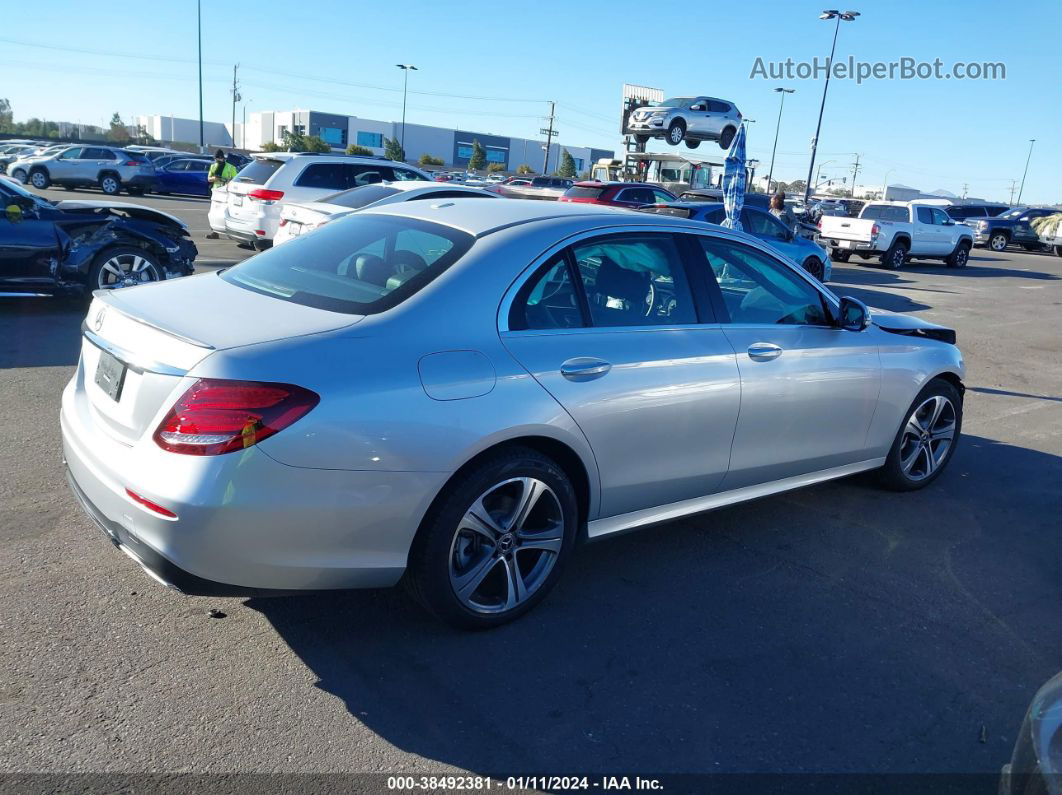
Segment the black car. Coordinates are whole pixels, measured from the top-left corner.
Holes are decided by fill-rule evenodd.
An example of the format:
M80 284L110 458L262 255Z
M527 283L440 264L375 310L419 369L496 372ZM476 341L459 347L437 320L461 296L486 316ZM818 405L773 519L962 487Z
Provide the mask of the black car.
M984 203L986 204L974 204L952 205L943 208L948 217L957 222L973 226L981 219L993 218L1011 209L1008 205Z
M965 221L974 229L974 245L985 246L994 251L1004 251L1009 244L1016 244L1028 251L1040 250L1045 247L1030 224L1033 219L1057 213L1055 209L1018 207L992 218Z
M53 203L28 191L12 180L0 176L0 294L28 294L79 292L128 286L191 274L197 250L184 223L170 215L147 207L108 201L64 201Z
M679 197L680 201L689 202L701 202L714 203L723 202L723 193L722 189L702 188L686 190ZM770 209L771 194L747 192L744 197L744 205L765 209Z

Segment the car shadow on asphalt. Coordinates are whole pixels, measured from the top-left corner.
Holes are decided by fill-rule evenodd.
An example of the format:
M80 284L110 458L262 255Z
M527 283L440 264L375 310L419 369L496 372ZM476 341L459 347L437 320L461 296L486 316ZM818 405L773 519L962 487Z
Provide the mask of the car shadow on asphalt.
M397 590L249 600L318 679L316 687L342 701L351 717L389 744L433 762L486 774L594 772L869 771L927 770L996 772L1009 757L1015 733L1034 688L1056 672L1062 644L1056 621L1062 586L1056 571L1062 548L1058 527L1062 458L967 435L945 475L925 490L902 495L873 488L863 475L678 521L581 548L551 597L519 621L489 632L462 633L435 623Z
M843 269L835 262L830 284L850 282L855 283L902 284L910 280L902 280L901 273L908 272L929 275L938 274L945 275L949 278L971 278L1002 277L1041 280L1060 280L1062 276L1045 272L1008 268L992 267L973 264L968 267L959 269L949 268L942 264L921 261L909 262L899 272L883 268L872 261L864 263L850 261ZM976 257L971 255L970 262L1000 262L998 258Z
M76 365L80 354L81 342L80 325L85 316L89 301L88 297L15 297L0 299L0 368Z

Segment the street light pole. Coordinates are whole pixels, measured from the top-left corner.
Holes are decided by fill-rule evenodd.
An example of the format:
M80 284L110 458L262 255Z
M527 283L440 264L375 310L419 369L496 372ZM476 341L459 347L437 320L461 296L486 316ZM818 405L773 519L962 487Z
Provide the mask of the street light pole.
M406 103L408 84L408 72L411 70L418 70L416 66L407 64L396 64L397 67L403 70L404 75L403 98L402 121L400 145L404 154L404 142L406 111Z
M819 18L825 20L836 19L835 30L830 56L827 65L827 71L815 135L812 141L811 161L809 165L808 179L805 191L805 204L809 201L811 190L811 182L814 169L818 141L821 129L821 125L834 57L840 21L854 21L861 13L851 10L842 12L835 10L824 10Z
M784 98L787 93L795 93L795 89L789 89L777 87L773 90L781 94L779 112L776 125L776 130L772 152L771 162L767 182L767 192L770 193L774 165L777 145L780 127L780 122L784 105Z
M1020 206L1021 202L1021 198L1028 169L1034 144L1037 139L1030 139L1030 145L1024 172L1019 190L1017 202Z
M896 170L894 169L889 169L885 174L883 180L882 187L881 200L883 201L887 200L887 184L888 176Z
M197 0L197 20L198 42L198 82L199 104L199 139L200 153L204 148L204 132L203 109L202 65L202 46L201 23L201 0Z
M821 171L824 166L836 162L835 160L830 160L820 163L816 172L815 179L811 186L812 191L818 187L819 181L821 177ZM807 196L811 194L806 194L805 201L807 200Z

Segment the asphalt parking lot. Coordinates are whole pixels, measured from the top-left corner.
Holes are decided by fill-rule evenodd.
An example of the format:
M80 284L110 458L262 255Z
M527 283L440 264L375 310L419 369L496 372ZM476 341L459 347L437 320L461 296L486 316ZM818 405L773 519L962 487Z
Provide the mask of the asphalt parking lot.
M907 495L881 491L861 476L683 520L583 548L548 601L516 623L488 633L458 634L423 615L399 590L253 600L184 597L158 586L106 540L70 497L60 465L59 394L77 362L82 303L0 299L0 666L0 771L387 772L469 771L494 774L600 772L997 772L1008 757L1030 697L1062 664L1062 533L1062 257L976 250L966 271L919 263L899 272L836 264L831 288L880 308L912 313L956 327L968 368L964 436L948 471L928 489ZM188 218L206 266L235 261L249 254L228 241L208 241L204 199L135 199Z

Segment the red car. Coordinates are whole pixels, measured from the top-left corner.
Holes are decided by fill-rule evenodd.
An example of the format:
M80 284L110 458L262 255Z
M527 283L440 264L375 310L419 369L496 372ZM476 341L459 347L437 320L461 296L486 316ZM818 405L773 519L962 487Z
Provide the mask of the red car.
M658 186L645 183L586 181L576 183L558 199L563 202L588 203L621 207L636 208L648 205L677 201L677 197L669 191Z

